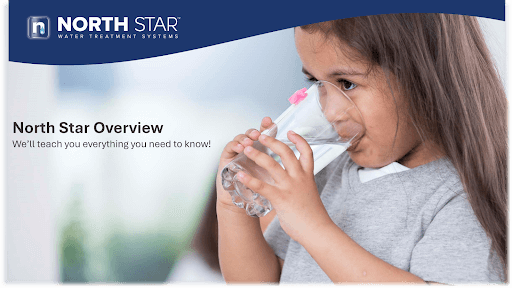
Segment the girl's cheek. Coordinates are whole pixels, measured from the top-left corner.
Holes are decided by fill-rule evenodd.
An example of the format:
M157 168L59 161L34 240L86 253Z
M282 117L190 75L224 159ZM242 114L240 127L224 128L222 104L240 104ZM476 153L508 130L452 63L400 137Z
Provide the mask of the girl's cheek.
M392 145L396 130L396 126L397 125L393 126L389 119L381 119L377 117L373 118L368 116L365 120L365 129L366 129L364 138L367 138L368 142L366 147L375 150L381 150Z

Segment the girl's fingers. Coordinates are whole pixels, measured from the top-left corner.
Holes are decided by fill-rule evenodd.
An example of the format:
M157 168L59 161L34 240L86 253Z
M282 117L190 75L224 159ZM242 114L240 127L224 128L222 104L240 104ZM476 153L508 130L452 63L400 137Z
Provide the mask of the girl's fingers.
M295 144L296 148L300 154L299 161L304 171L310 173L314 173L314 161L312 149L305 139L301 136L290 130L288 133L288 138L291 142Z
M271 127L273 123L270 117L264 117L262 120L260 128L260 132L261 132Z
M246 131L245 135L251 139L255 141L257 140L260 134L260 132L258 130L254 129L250 129Z
M221 158L228 159L230 159L234 157L238 154L242 152L243 152L244 146L242 145L237 141L231 141L225 146L222 153L221 154Z
M245 147L247 146L251 146L253 144L253 140L252 140L245 134L239 134L232 140L235 141L236 141L241 144Z
M302 170L302 168L294 153L287 145L282 142L275 139L275 138L264 135L262 135L258 138L260 142L271 150L276 154L280 156L282 162L286 170L296 175L298 171Z
M264 117L261 123L260 129L259 131L255 129L250 129L246 131L245 136L250 138L250 139L255 141L257 140L261 133L259 133L269 128L273 125L272 121L270 117Z
M245 147L250 146L254 143L253 141L244 134L240 134L236 136L235 136L233 140L228 143L224 148L222 153L221 154L221 158L228 159L235 157L237 154L242 153Z
M250 146L244 149L244 153L247 157L255 162L259 166L263 168L269 172L275 182L279 182L287 178L288 174L281 166L278 162L277 162L271 157L265 153L259 151Z
M271 200L272 196L274 196L272 192L273 190L273 186L253 177L250 175L241 171L236 175L239 180L247 187L253 191L258 193L262 195L264 197L270 200Z
M268 135L272 137L275 137L277 133L277 127L275 123L273 123L270 117L265 117L262 121L261 123L260 130L262 132L266 130L270 130L266 132L266 135Z

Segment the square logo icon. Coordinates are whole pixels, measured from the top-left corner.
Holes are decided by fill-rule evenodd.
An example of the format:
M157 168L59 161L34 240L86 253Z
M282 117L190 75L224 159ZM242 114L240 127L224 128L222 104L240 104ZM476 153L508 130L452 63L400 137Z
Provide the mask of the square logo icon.
M49 17L45 16L30 16L28 19L28 38L31 39L48 39L50 35L50 21Z

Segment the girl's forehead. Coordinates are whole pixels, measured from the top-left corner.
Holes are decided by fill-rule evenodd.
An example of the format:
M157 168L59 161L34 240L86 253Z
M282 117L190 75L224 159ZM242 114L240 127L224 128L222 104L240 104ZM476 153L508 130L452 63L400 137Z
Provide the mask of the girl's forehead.
M303 70L311 75L318 73L333 75L367 75L368 65L357 51L332 36L326 36L321 32L307 32L300 28L295 28L295 40L297 51L303 63Z

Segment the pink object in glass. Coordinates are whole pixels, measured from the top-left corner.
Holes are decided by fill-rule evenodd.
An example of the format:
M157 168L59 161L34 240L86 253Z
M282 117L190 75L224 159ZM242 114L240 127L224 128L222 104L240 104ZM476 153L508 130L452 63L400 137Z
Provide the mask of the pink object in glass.
M306 90L307 92L307 88L303 88L297 91L288 99L291 104L297 104L301 102L301 101L307 97Z

